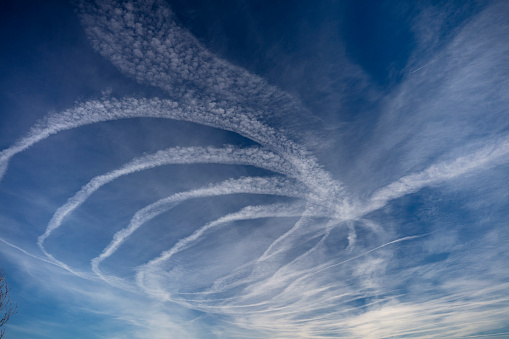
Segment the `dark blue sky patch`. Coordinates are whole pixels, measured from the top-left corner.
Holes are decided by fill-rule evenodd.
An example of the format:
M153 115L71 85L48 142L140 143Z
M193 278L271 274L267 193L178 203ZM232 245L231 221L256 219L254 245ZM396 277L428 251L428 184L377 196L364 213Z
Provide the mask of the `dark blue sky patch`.
M400 1L400 6L393 7L388 2L372 1L352 1L347 4L345 11L349 14L345 15L344 33L347 55L362 66L379 85L384 87L399 82L402 77L402 72L415 45L414 37L410 28L409 16L412 6Z

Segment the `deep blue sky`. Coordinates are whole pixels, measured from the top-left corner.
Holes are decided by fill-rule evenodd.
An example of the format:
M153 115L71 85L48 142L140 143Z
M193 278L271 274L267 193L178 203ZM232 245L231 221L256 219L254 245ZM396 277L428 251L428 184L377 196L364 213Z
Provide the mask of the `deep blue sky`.
M509 7L505 1L482 1L466 4L461 1L207 1L11 1L0 4L0 260L19 311L6 325L7 338L381 338L506 337L509 332L508 214L509 152L509 23Z

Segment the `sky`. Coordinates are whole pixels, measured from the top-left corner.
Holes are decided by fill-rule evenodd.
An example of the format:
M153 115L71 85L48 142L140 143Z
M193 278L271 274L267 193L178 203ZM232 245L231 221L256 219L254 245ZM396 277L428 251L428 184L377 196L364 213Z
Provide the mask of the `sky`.
M504 338L509 335L509 188L509 3L505 1L293 1L239 0L43 1L4 1L0 6L0 261L19 312L6 325L6 338Z

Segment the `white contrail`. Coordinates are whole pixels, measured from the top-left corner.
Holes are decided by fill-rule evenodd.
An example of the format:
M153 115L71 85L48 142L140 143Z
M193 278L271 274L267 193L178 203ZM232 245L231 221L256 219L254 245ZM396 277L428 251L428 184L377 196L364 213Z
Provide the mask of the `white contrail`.
M123 5L117 1L89 3L82 0L80 7L82 21L94 48L115 65L123 73L142 83L146 83L163 89L183 106L198 107L214 110L226 110L221 119L230 119L223 129L232 130L260 143L278 153L297 168L309 186L315 191L317 200L328 201L331 206L343 205L346 199L342 186L323 170L305 148L291 141L280 131L269 127L261 122L273 117L280 111L286 110L293 115L297 112L305 111L303 105L297 100L259 77L212 54L197 41L189 31L178 26L170 9L164 1L152 0Z
M360 214L365 215L386 205L389 201L420 190L424 187L463 175L469 172L494 164L498 161L507 162L509 154L509 138L503 138L490 143L474 152L467 155L461 156L450 162L444 162L430 166L424 171L406 176L394 182L375 192L363 208Z
M250 275L240 280L236 272L231 273L226 276L216 280L211 288L201 293L202 294L215 294L225 292L225 291L242 285L246 285L264 279L268 282L282 276L285 281L294 279L295 274L291 274L289 268L296 263L300 261L316 251L324 242L330 234L330 227L337 222L335 221L328 221L323 229L327 230L322 234L314 235L314 237L320 236L320 240L314 245L312 247L289 262L279 267L272 273L265 267L266 261L255 260L249 264L253 266ZM234 276L238 278L233 282L227 282L231 281ZM281 287L285 284L279 279L280 285ZM254 292L250 292L251 296L257 294ZM245 267L241 267L241 269L245 269ZM245 299L248 296L244 295ZM207 300L203 300L205 303Z
M304 188L299 186L294 182L289 185L290 180L277 177L261 178L250 178L232 179L207 187L185 192L178 193L166 198L164 198L136 212L127 227L115 233L113 239L100 255L91 261L93 271L100 276L103 276L99 268L99 264L114 253L129 236L144 224L162 213L167 211L182 202L189 199L223 195L227 195L240 193L277 195L298 198L306 198L306 192Z
M271 298L274 302L279 296L295 294L291 292L294 286L300 286L304 280L308 279L315 280L318 273L336 266L352 261L372 252L390 245L401 242L416 239L427 235L423 235L411 236L405 237L391 241L364 252L348 259L330 264L326 263L304 270L302 269L291 271L287 269L302 257L308 255L307 252L279 269L268 278L256 284L249 286L249 293L243 295L239 298L235 298L236 304L243 307L251 307L257 305L243 305L238 303L247 300L259 298L269 291L285 287L276 295L271 295ZM321 291L328 290L331 286L322 286L313 290L308 290L307 293L311 295ZM318 306L317 308L325 308L328 306L322 304L327 300L319 299L315 295L314 300ZM327 234L325 234L317 245L322 243ZM314 251L317 247L316 245L309 251ZM306 311L310 305L307 303ZM268 312L265 308L262 312ZM208 302L206 299L201 302ZM278 309L287 308L285 306ZM297 313L300 311L294 311ZM224 307L227 308L226 304Z
M157 258L152 260L142 267L148 267L159 264L168 259L175 254L186 248L191 243L200 238L205 232L222 224L224 224L239 220L246 220L273 217L291 217L300 216L304 203L294 203L292 204L278 204L255 206L248 206L237 212L226 215L214 221L207 224L194 232L189 236L180 240L169 250L165 251Z
M164 150L142 157L133 160L117 170L95 177L85 185L80 190L55 212L47 227L45 232L38 239L38 245L45 254L53 260L56 260L53 256L49 255L44 248L43 244L46 238L56 229L61 225L65 217L71 213L86 200L92 194L104 185L122 176L136 172L164 165L175 164L212 163L234 164L251 165L268 169L278 172L286 173L284 168L280 168L279 162L274 163L269 160L278 158L274 154L261 149L257 147L253 147L245 149L238 149L232 146L222 148L215 148L211 147L205 148L200 147L172 148Z
M369 213L386 205L388 201L416 191L426 186L462 175L471 171L490 164L500 159L506 161L505 157L509 154L509 140L503 139L497 143L494 143L484 147L471 154L460 157L451 162L447 162L434 165L422 172L404 177L380 190L375 193L367 205L352 212L356 219L360 218ZM295 232L301 228L299 224L305 220L300 220L296 226L291 229L277 239L270 245L266 251L258 260L265 260L273 255L282 251L289 246L281 247L281 243ZM396 242L412 239L412 237L406 237L396 241L390 242L374 249L372 251ZM373 231L380 232L380 228L365 220L364 221ZM348 236L354 241L355 235L355 231L352 230ZM347 260L346 262L357 258L357 256ZM328 267L337 266L335 264ZM361 255L369 253L369 251Z
M15 245L7 241L0 237L0 241L13 248L32 258L48 263L61 268L81 278L86 279L93 280L92 276L87 273L77 271L65 264L60 262L52 257L50 254L49 259L51 260L45 259L47 258L42 258L32 254L18 246Z
M83 19L94 46L123 71L131 75L134 69L136 80L158 79L154 84L171 92L177 89L166 85L177 77L199 84L207 84L200 91L199 100L192 90L186 90L185 96L178 96L179 104L169 100L158 100L128 99L120 101L89 102L62 113L49 116L31 130L29 134L10 148L0 153L0 180L5 172L10 158L52 134L79 126L104 121L137 117L167 118L194 122L236 132L274 150L294 166L302 179L314 192L314 199L322 202L327 201L332 207L345 200L341 186L322 170L304 148L287 139L284 135L256 120L260 115L242 105L224 99L225 95L235 93L234 97L255 98L252 102L258 102L264 98L273 104L281 99L292 101L289 96L242 69L216 58L207 51L185 30L177 27L170 15L169 9L161 2L139 3L140 8L130 5L124 8L125 14L112 2L99 4L98 8L82 2ZM221 88L221 100L204 96L206 88ZM158 25L157 30L148 29L154 24ZM210 84L216 79L222 79L218 84ZM195 69L187 69L192 64ZM182 83L177 88L185 88ZM153 13L154 6L157 14ZM262 109L258 106L255 111ZM140 53L145 55L142 59Z
M244 208L237 212L229 214L207 224L194 232L189 236L179 240L172 248L164 252L158 257L139 267L137 277L137 282L139 286L143 288L144 275L149 271L171 258L175 254L187 248L191 244L199 239L206 232L217 227L234 221L274 217L298 217L302 215L302 210L305 205L301 203L295 203L293 204L279 204L256 206L249 206ZM327 215L318 214L315 216L323 217L327 217Z
M394 183L379 191L379 195L375 194L373 200L379 203L376 205L372 203L354 212L358 218L376 209L380 208L390 200L415 191L427 185L453 178L491 163L506 156L509 152L509 142L503 141L496 144L484 147L472 154L458 158L451 162L434 165L422 172L405 177ZM389 245L399 242L413 239L421 236L412 236L399 239L386 243L366 252L348 259L344 261L327 265L319 265L303 276L306 277L322 271L358 258L371 252ZM278 244L301 227L294 227L284 235L274 241L265 253L259 260L263 260L282 251ZM381 231L376 226L373 231ZM402 185L404 189L393 189L401 187ZM170 256L175 253L169 253Z
M326 263L306 269L301 268L290 271L291 266L301 260L321 246L330 232L326 231L322 236L319 242L310 249L297 257L290 262L280 267L273 273L266 277L256 279L252 276L235 282L235 283L226 285L220 282L221 289L216 288L199 294L215 294L224 292L225 290L246 284L251 283L246 293L239 297L233 298L229 298L238 302L260 297L268 291L271 291L285 287L281 293L286 293L290 289L292 285L299 284L306 279L312 279L317 274L322 271L349 262L379 249L398 242L406 241L422 237L426 235L411 236L405 237L391 241L343 261L334 263ZM326 228L330 229L336 221L331 221ZM207 303L213 300L203 299L200 303ZM270 298L277 298L273 294ZM250 307L250 305L246 305L243 307ZM256 280L259 283L253 284Z
M9 246L19 251L28 256L47 263L60 267L62 266L60 265L59 265L55 263L52 261L45 259L47 258L42 258L32 254L18 246L15 245L7 241L0 237L0 241Z
M335 181L331 179L330 175L319 168L312 158L302 156L300 149L291 142L283 137L277 135L274 130L263 125L257 121L240 114L234 116L220 108L209 108L205 114L199 109L182 109L177 103L167 100L124 99L120 101L114 100L101 102L95 101L90 101L58 114L49 115L31 129L27 135L12 146L0 153L0 169L5 171L9 160L16 154L25 150L34 144L58 132L89 124L105 121L138 117L168 118L195 122L237 132L260 143L278 151L291 165L273 153L264 153L259 163L279 162L279 172L287 174L296 173L291 176L297 177L313 191L309 198L315 201L327 204L336 209L338 194L341 190ZM46 256L70 270L71 269L50 255L42 246L44 240L61 222L64 215L81 203L79 196L56 213L45 233L38 240L39 246ZM92 191L98 189L100 180L107 182L114 179L115 174L112 178L102 177L95 182L91 182L86 189ZM0 179L4 173L0 172ZM118 171L116 175L123 175ZM286 151L291 151L289 156Z
M366 296L356 283L344 292L340 282L320 280L319 273L346 263L391 244L414 239L418 236L397 239L340 262L337 255L328 261L317 253L332 229L338 222L357 220L386 205L392 200L417 191L423 187L454 178L483 167L507 160L509 141L502 141L451 162L436 164L421 172L406 176L377 191L363 204L350 202L340 183L319 166L315 158L281 131L268 125L269 119L290 112L298 116L306 110L299 102L262 79L211 54L186 30L178 26L162 0L133 2L101 1L95 6L86 1L81 2L82 18L93 46L122 72L142 83L163 88L173 100L135 99L88 101L62 113L49 115L11 147L0 152L0 182L12 157L53 134L80 126L111 120L134 118L157 118L187 121L237 133L259 144L264 148L174 148L138 158L118 169L94 178L57 210L44 234L39 237L38 244L50 262L66 269L72 270L45 251L44 241L79 206L104 185L123 175L167 164L187 164L203 162L249 165L267 169L295 179L271 178L249 178L235 179L162 199L136 212L127 227L117 232L110 243L97 258L92 259L92 270L110 283L117 285L123 281L119 278L103 276L99 268L100 263L111 255L140 227L151 219L187 199L240 193L280 195L306 199L305 203L247 207L238 212L226 215L198 229L158 257L139 267L135 282L149 294L156 295L161 291L171 301L171 296L161 283L164 264L178 253L194 245L207 234L233 221L269 217L301 217L294 227L270 244L261 257L249 263L254 267L249 277L220 287L229 288L245 283L251 284L241 294L214 304L212 299L188 300L186 306L231 315L236 325L277 334L282 337L295 337L297 331L303 337L320 337L329 330L334 331L340 326L348 327L348 320L344 320L345 308L323 311L327 307L337 306L337 300L352 292L350 301ZM317 234L323 237L302 255L299 241L316 240ZM400 335L422 333L417 326L392 331ZM347 252L356 244L356 234L352 224L349 234ZM466 77L457 77L445 85L454 85L456 80L470 79L471 71L467 68ZM384 231L376 224L365 221L366 226L379 233ZM213 286L209 293L228 279L240 276L231 274ZM443 301L440 312L447 314L451 306ZM146 286L146 277L154 277L153 286ZM291 261L289 252L294 249L299 255ZM324 226L313 217L332 221ZM423 319L428 324L437 319L437 315ZM367 321L356 327L370 327L373 322ZM466 60L479 54L465 53ZM366 320L387 319L381 315ZM244 315L262 313L258 318ZM322 259L314 266L311 259ZM409 320L407 316L396 319Z
M348 204L341 185L326 172L320 168L313 157L308 154L304 149L288 139L276 130L232 108L224 109L210 102L208 106L192 105L182 105L170 100L126 98L122 100L105 100L101 102L93 100L78 105L74 108L57 114L52 114L46 117L32 128L28 134L9 148L0 152L0 181L5 173L10 159L15 155L54 134L81 126L108 121L141 117L148 118L160 118L194 122L200 124L235 132L257 142L275 152L286 161L287 172L294 172L313 192L312 199L328 204L334 209Z
M370 253L393 244L420 238L429 235L428 233L419 235L403 237L383 244L364 252L360 254L338 262L333 262L337 260L332 260L304 271L299 272L301 276L296 280L293 283L315 276L321 272L346 263L354 260L364 256Z
M292 228L279 237L271 243L262 255L257 261L263 261L268 259L277 254L285 251L289 246L282 246L282 244L285 240L290 239L290 241L296 238L296 232L304 228L310 224L310 222L314 222L313 218L309 217L313 215L310 208L306 208L304 212L301 213L301 217ZM328 216L331 217L331 215Z
M113 120L145 117L146 118L158 118L188 121L235 132L247 137L263 145L270 145L274 148L273 144L278 135L275 131L252 119L246 117L240 113L233 115L233 111L228 111L221 108L192 106L184 107L170 100L125 98L121 100L105 100L101 102L94 100L79 104L73 108L56 114L52 114L44 118L31 129L28 134L18 141L12 146L0 152L0 179L4 176L9 160L15 155L27 149L34 144L43 140L54 134L67 130L86 125Z
M191 91L200 93L200 97L206 97L213 101L222 102L229 106L242 106L243 111L248 109L259 117L269 113L274 116L273 108L304 111L302 105L294 98L257 76L214 55L204 48L190 32L176 24L170 8L162 1L141 1L125 6L118 2L98 2L82 1L80 5L81 19L93 47L114 65L123 73L139 82L149 84L163 89L171 95L179 97L179 101L186 98L186 94Z
M425 64L424 65L417 68L410 72L412 74L417 72L425 67L429 65L433 62L435 61L430 61L432 62L429 62Z
M366 214L376 209L383 207L389 201L397 198L403 195L412 193L426 186L430 185L460 176L477 169L488 167L499 162L506 162L509 151L509 142L505 139L484 147L475 152L465 156L460 157L450 162L445 162L434 165L422 172L410 175L399 180L389 185L375 193L367 206L363 206L353 214L360 218ZM307 270L301 270L292 275L291 272L277 271L283 280L278 279L274 280L275 286L281 286L285 285L285 281L294 281L289 285L299 283L306 279L311 279L321 272L346 263L350 262L377 250L400 242L412 240L425 236L425 235L409 236L397 239L383 244L355 256L339 262L330 262L322 264ZM251 294L243 294L243 298L250 297L252 298L257 296L259 291L262 293L267 290L271 280L280 277L277 275L273 275L258 284L251 286ZM368 221L360 219L364 222L374 231L381 232L382 230ZM204 299L205 304L208 299ZM220 291L210 291L213 292L222 292Z
M263 254L258 260L261 261L265 260L283 251L288 246L281 247L281 243L285 241L291 241L297 237L297 232L304 228L309 228L309 223L313 221L312 217L320 211L318 214L323 215L327 215L332 219L337 220L333 223L336 224L340 221L352 220L355 216L357 212L355 206L350 204L337 205L333 206L325 202L318 205L319 201L310 199L311 201L306 207L306 209L302 212L302 216L291 229L286 232L272 242Z

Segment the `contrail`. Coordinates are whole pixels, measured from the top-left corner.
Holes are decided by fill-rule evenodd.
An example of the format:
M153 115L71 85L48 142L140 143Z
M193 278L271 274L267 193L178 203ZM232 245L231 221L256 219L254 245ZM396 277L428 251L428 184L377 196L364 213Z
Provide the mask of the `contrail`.
M320 240L314 245L312 247L289 262L277 268L274 273L270 273L270 270L264 269L265 261L255 260L251 263L252 267L251 272L246 278L241 279L238 277L238 273L235 272L215 281L213 286L208 290L200 294L214 294L221 293L229 289L244 285L265 279L272 279L278 276L287 276L288 280L293 280L288 273L289 268L296 263L316 251L322 245L329 235L330 231L329 229L332 224L336 223L336 221L328 221L324 229L328 229L323 234L316 236L320 236ZM233 280L234 275L237 279L233 282L228 282L228 280Z
M460 176L477 169L491 166L499 162L506 162L509 151L509 142L505 139L500 139L502 140L479 149L475 152L465 156L460 157L450 162L445 162L434 165L422 172L405 177L393 183L378 191L374 194L372 199L378 203L376 206L372 203L358 210L356 217L361 217L370 212L385 205L390 200L414 192L425 186ZM290 284L296 284L306 279L311 279L321 272L357 259L365 255L390 245L401 242L415 239L426 236L427 234L422 235L409 236L401 238L388 242L355 256L339 262L320 265L305 271L300 270L292 275L290 272L278 271L284 281L290 281L295 280ZM257 290L264 292L269 287L262 284L270 284L271 279L264 279L261 286L255 290L254 284L252 287L251 297L257 296ZM381 231L378 227L367 221L367 225L375 231ZM278 287L286 284L277 279L274 281ZM243 294L243 298L248 298L250 294ZM212 292L222 292L220 291L209 291ZM366 223L366 219L361 221ZM272 277L277 278L277 275Z
M301 217L293 227L275 240L270 244L266 250L258 260L259 261L263 261L275 255L284 251L288 246L281 246L282 242L290 238L295 238L297 233L300 229L305 228L312 222L314 222L314 219L310 217L313 216L312 209L307 208L304 212L301 212ZM331 217L330 213L328 216Z
M115 233L113 239L100 255L91 261L93 271L100 276L102 275L99 269L99 264L114 253L126 239L140 227L152 219L174 207L178 204L188 199L241 193L258 194L267 194L294 197L295 198L305 198L306 194L304 188L298 189L298 185L288 185L290 181L278 177L260 178L251 178L231 179L215 185L186 192L181 192L160 200L136 212L127 227Z
M193 110L184 114L183 110L174 102L166 100L162 101L157 99L148 100L138 99L127 99L120 101L115 100L102 102L93 101L87 102L73 109L49 116L31 129L28 135L9 148L0 153L0 169L5 170L11 157L53 134L80 126L105 121L126 118L143 117L166 118L191 121L238 132L273 149L280 149L274 141L275 134L273 130L262 125L258 122L241 115L233 117L228 122L228 116L224 115L225 111L221 109L211 110L212 114L202 114ZM282 168L287 167L283 172L287 174L295 171L292 167L296 168L297 175L313 192L310 198L319 202L328 201L329 205L334 205L338 190L330 175L319 169L312 159L303 160L299 157L282 153L284 158L289 159L293 166L286 165L280 160ZM57 260L43 249L42 244L51 231L60 224L63 217L71 210L75 208L81 203L79 196L56 213L45 233L39 238L38 243L44 254L53 260ZM115 175L111 178L103 177L84 189L93 191L100 187L99 181L104 179L106 183L114 179ZM291 147L283 147L283 150L293 150L292 143L284 138L276 137ZM262 163L278 157L274 154L265 153ZM223 117L222 121L214 117L214 113ZM117 171L117 175L123 174ZM240 121L240 132L238 126Z
M261 117L269 113L274 114L273 107L290 111L303 111L302 104L297 100L261 78L214 55L204 48L190 32L176 24L170 8L162 1L139 2L124 7L120 2L95 2L82 1L80 5L81 19L93 47L123 73L139 82L158 87L181 100L190 92L196 92L212 101L225 103L229 107L242 107L242 110L249 110L253 117Z
M44 258L39 257L33 254L32 254L18 246L15 245L7 241L0 237L0 241L9 246L19 251L28 256L47 263L54 265L58 267L62 267L59 265L58 265L52 261L48 260Z
M427 186L463 175L467 173L486 166L490 166L498 161L506 162L509 154L509 138L501 138L467 155L461 156L450 162L444 162L430 166L424 171L406 176L394 182L375 192L359 214L365 215L375 210L382 208L389 201L417 191Z
M314 158L307 153L302 147L297 145L272 128L231 108L208 107L183 105L170 100L126 98L122 100L89 101L61 113L49 115L31 129L28 134L9 148L0 152L0 180L7 169L9 160L15 155L56 133L82 126L101 122L133 118L160 118L192 122L238 133L264 146L273 151L290 164L293 169L288 168L289 172L293 170L302 182L306 184L313 192L312 199L328 204L332 207L348 204L342 186L326 172L319 167Z
M415 239L423 237L429 235L429 233L425 234L424 234L412 236L408 236L397 239L386 243L376 247L372 249L355 256L337 263L336 263L329 265L323 265L317 269L313 269L311 274L316 274L323 271L343 264L356 259L377 250L393 244L401 242Z
M296 112L305 111L304 106L296 99L257 76L214 55L204 48L190 32L176 24L170 8L162 1L142 1L124 7L117 1L93 3L82 1L79 6L84 27L94 48L117 67L121 72L138 81L161 88L182 105L196 107L204 107L210 110L225 110L220 119L234 119L223 129L232 130L253 140L275 151L295 166L315 193L318 200L330 202L331 206L338 204L342 206L346 198L341 184L320 168L316 161L305 148L291 141L280 131L268 127L261 121L268 116L274 117L279 111L286 110L293 116Z
M412 74L422 69L432 63L434 61L430 62L429 62L425 64L422 66L421 66L414 70L410 72Z
M143 278L148 270L153 270L155 266L159 265L171 258L172 256L186 248L192 243L199 239L204 233L221 225L239 220L245 220L272 217L293 217L300 216L304 204L299 203L297 204L279 204L256 206L249 206L244 208L237 212L229 214L207 224L194 232L189 236L180 240L170 249L164 252L158 257L139 267L137 278L138 286L143 287ZM316 215L320 216L324 215Z
M121 100L106 100L101 102L94 100L80 104L73 108L56 114L52 114L44 118L31 129L26 136L19 140L11 147L0 152L0 179L2 178L7 168L9 160L15 155L27 149L31 146L59 132L94 123L133 118L159 118L188 121L235 132L247 137L263 145L270 145L276 134L274 130L264 126L252 119L246 117L239 113L234 116L221 108L211 108L205 111L205 108L188 106L184 108L175 102L169 100L125 98Z
M450 163L446 163L432 166L427 170L419 174L411 176L414 179L407 181L415 184L409 184L410 190L396 191L404 194L413 193L415 189L424 185L428 185L433 182L449 179L479 167L497 159L505 155L509 152L507 142L502 142L497 146L493 146L484 148L475 153L468 156L461 157ZM397 242L413 239L421 236L414 236L412 237L406 237L398 239L375 248L362 254L339 263L332 264L326 267L323 267L318 270L313 269L311 275L326 269L348 262L368 253ZM293 228L279 239L273 242L265 254L259 260L268 258L273 248L281 241L299 228ZM162 260L167 259L180 250L177 244L172 250L166 252L167 257L164 255L158 258ZM362 215L366 214L366 210L359 209L357 217L361 217ZM274 253L280 253L278 248ZM154 261L146 265L156 263Z
M286 286L285 290L289 289L292 285L297 284L306 279L314 277L320 272L356 259L379 249L393 244L418 238L428 235L428 234L413 236L409 236L391 241L355 256L343 261L331 264L323 264L307 269L298 269L293 272L289 270L291 266L317 249L324 241L327 237L329 233L327 231L321 238L319 242L310 249L290 262L280 267L271 275L262 279L245 279L242 281L237 281L232 285L226 286L226 288L231 288L257 280L262 280L257 284L252 284L249 288L250 292L237 299L238 301L245 300L259 296L259 293L265 293L269 290L283 286ZM205 292L203 293L220 293L221 291L216 289ZM206 298L203 302L207 302Z
M77 271L65 264L60 262L51 256L51 255L48 257L50 260L36 256L36 255L32 254L18 246L15 245L7 241L0 237L0 241L13 248L32 258L48 263L61 268L81 278L85 279L94 280L89 274L82 272Z
M43 244L46 238L56 229L61 225L65 217L71 213L85 201L92 194L104 185L122 176L136 172L164 165L173 164L216 163L234 164L251 165L268 169L278 172L285 173L284 167L279 166L279 162L271 163L270 159L278 158L273 153L265 151L257 147L253 147L245 149L238 149L231 146L224 148L215 148L211 147L205 148L198 147L176 148L172 148L154 153L143 157L137 158L120 168L111 172L95 177L56 211L49 223L44 233L38 239L38 245L45 254L53 260L57 260L54 257L49 255L44 248Z
M272 275L259 283L249 287L250 293L244 295L240 298L235 298L236 302L241 302L243 300L247 300L258 297L268 291L282 287L285 287L280 294L283 293L289 295L294 294L290 292L292 287L293 286L298 285L306 279L312 279L317 276L317 274L323 271L359 258L367 254L389 245L426 236L427 234L422 234L424 235L409 236L391 241L343 261L328 265L324 264L305 270L300 269L293 272L287 270L291 265L302 257L299 257L279 269ZM319 305L318 309L327 307L322 304L327 300L316 299L316 296L313 300L317 301L316 305ZM311 292L314 293L328 289L328 286L324 286ZM322 243L327 235L326 233L317 245ZM315 250L316 245L309 250L311 251ZM243 305L243 307L250 307L254 305ZM272 299L277 298L273 294ZM307 255L307 252L302 255L303 256ZM207 302L206 298L203 302ZM264 309L263 312L268 311Z

